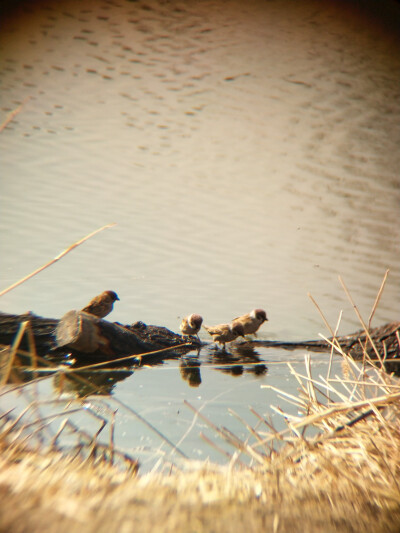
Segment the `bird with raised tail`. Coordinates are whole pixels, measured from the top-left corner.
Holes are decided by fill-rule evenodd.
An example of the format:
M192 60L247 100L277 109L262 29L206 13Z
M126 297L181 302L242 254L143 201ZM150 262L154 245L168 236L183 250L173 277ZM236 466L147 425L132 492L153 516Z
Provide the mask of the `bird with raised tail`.
M244 329L242 323L234 324L222 324L215 326L204 326L204 328L213 338L214 342L221 344L225 351L225 344L234 340L239 336L244 337Z
M106 316L113 310L113 306L115 301L120 300L117 294L113 291L107 290L92 299L87 306L82 309L82 313L83 312L102 318Z
M268 320L265 310L261 309L255 309L251 311L251 312L236 318L232 320L232 324L242 324L246 336L247 335L253 334L255 335L259 328L264 322Z
M194 313L182 319L182 321L180 325L180 329L183 335L189 336L196 335L199 340L198 333L200 330L202 325L203 319L201 315Z

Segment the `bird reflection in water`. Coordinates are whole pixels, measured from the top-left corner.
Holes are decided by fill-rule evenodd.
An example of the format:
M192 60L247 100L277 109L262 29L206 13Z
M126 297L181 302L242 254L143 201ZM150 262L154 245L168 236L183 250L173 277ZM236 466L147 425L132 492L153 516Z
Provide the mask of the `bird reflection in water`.
M242 363L245 365L245 371L249 373L253 373L258 376L264 375L268 372L268 368L264 362L260 357L259 353L252 346L247 343L239 343L233 346L233 353L237 355Z
M228 373L235 377L243 374L244 373L252 373L257 376L261 376L267 373L268 369L266 365L260 357L258 353L253 346L249 346L248 343L232 343L231 348L231 353L225 352L215 351L211 355L211 362L216 365L216 369L224 373Z
M199 387L202 381L200 371L200 367L201 363L198 359L199 350L196 356L182 356L179 363L179 368L182 379L188 383L192 387Z

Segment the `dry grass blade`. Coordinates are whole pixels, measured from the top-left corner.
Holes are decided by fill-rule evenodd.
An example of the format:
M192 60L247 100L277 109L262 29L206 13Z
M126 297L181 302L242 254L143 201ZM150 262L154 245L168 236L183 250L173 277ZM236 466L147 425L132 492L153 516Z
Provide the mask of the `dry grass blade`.
M332 366L333 360L333 354L334 350L332 346L330 352L330 357L328 366L327 375L327 379L329 380L331 373ZM338 319L333 336L333 341L337 341L336 337L338 332L342 317L342 312L341 310Z
M383 368L383 364L379 353L373 340L370 335L368 328L365 323L359 311L357 306L354 301L341 276L339 276L339 280L349 300L352 305L355 312L361 323L367 337L378 359L381 363L381 367Z
M30 321L25 321L20 324L17 334L10 348L7 361L5 365L4 372L2 372L2 376L0 382L1 388L9 379L9 378L17 351L26 329Z
M75 372L81 372L85 370L92 370L104 366L112 364L120 363L126 361L132 361L132 359L136 359L135 363L141 363L144 357L147 357L151 355L160 354L166 352L175 350L183 347L188 346L188 343L184 343L176 345L148 352L141 354L130 355L115 359L115 358L105 361L84 366L73 368L71 367L65 368L65 372L69 374L73 374Z
M26 103L30 100L30 96L27 96L19 106L10 112L6 118L0 125L0 134L7 126L21 111Z
M259 414L254 408L250 407L250 412L254 414L259 420L262 423L267 426L267 427L273 434L277 435L277 439L278 437L278 433L279 433L274 426L271 419L268 420L264 417ZM269 446L269 452L271 453L273 450L273 446ZM264 440L265 439L261 438L260 443L264 444ZM261 436L261 431L260 434Z
M229 461L233 461L233 456L228 452L219 446L215 443L202 432L200 432L200 436L209 446L213 448L219 453L226 457Z
M333 338L334 335L334 332L329 324L329 323L326 318L318 304L309 292L308 295L308 296L313 303L317 309L323 321L327 328L330 332Z
M48 262L37 269L0 292L0 296L2 296L15 288L28 280L37 274L41 272L59 260L71 251L95 235L104 230L108 228L112 227L116 225L116 223L110 223L90 233L78 241L74 243L54 258Z
M58 430L53 437L50 443L50 447L52 448L56 448L57 442L57 441L62 433L66 427L68 423L68 419L66 419L62 421Z
M114 460L115 440L114 442L115 434L115 419L117 411L116 409L112 414L112 418L110 428L110 441L109 445L110 459L110 463L113 464Z
M28 321L27 330L28 343L29 351L31 362L31 366L35 369L37 368L38 364L38 355L36 349L36 345L32 328L30 321Z
M198 410L193 406L186 400L184 400L185 405L186 405L201 418L205 422L224 440L229 444L240 451L244 452L256 460L261 463L264 461L264 456L257 452L245 442L231 432L231 431L224 427L220 428L214 424Z
M323 412L310 415L303 420L294 424L297 429L306 425L313 425L329 418L335 415L351 412L351 411L373 405L379 407L385 407L400 400L400 392L397 392L377 397L370 400L366 400L355 402L336 404L332 407L325 409Z
M374 303L369 317L368 324L368 328L370 328L372 319L374 315L380 300L388 275L390 271L387 269L384 275L380 288L378 292Z
M311 367L311 359L310 354L306 354L305 357L305 365L308 378L307 382L306 383L307 387L308 395L312 400L313 403L316 404L318 403L317 400L316 392L314 386L314 382L312 378Z
M120 400L115 398L114 401L135 417L135 418L139 420L146 426L150 429L167 444L171 447L172 451L178 453L182 457L186 459L188 458L186 454L175 444L167 437L162 433L153 425L149 422L132 408Z

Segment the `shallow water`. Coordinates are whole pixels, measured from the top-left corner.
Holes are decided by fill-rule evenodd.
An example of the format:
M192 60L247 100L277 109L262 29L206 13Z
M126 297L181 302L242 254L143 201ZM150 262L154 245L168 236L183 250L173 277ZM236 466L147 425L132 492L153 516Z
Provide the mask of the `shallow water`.
M266 308L270 321L260 330L260 338L287 340L314 338L327 330L306 293L311 292L333 327L343 309L340 334L361 328L337 278L341 275L367 321L386 268L390 275L372 324L379 325L399 317L399 142L400 6L391 2L372 3L259 1L147 2L102 1L48 1L22 3L6 20L0 38L1 119L23 102L22 110L1 134L1 283L2 289L51 259L75 241L104 224L115 221L118 225L95 236L44 272L2 297L1 310L18 313L30 310L43 316L60 317L69 309L82 307L103 289L114 289L120 297L110 318L125 324L139 320L178 329L181 317L193 312L202 314L206 324L225 322L255 307ZM269 402L259 384L272 384L292 390L285 365L270 368L269 361L303 357L298 353L260 350L258 355L265 361L269 372L257 378L247 372L235 379L208 366L209 352L200 353L202 382L195 390L179 377L177 360L158 368L142 369L114 386L113 396L135 406L157 425L178 423L170 438L176 443L183 430L172 413L183 410L181 390L214 406L209 418L226 417L226 406L236 398L268 412ZM312 355L316 365L327 356ZM168 416L163 410L165 405L172 406Z
M74 377L68 374L53 375L42 381L2 396L0 405L4 410L12 409L15 417L27 408L22 420L29 428L44 427L43 436L45 443L58 432L67 418L78 429L92 436L100 429L104 420L108 423L98 436L98 441L108 446L112 434L118 449L139 460L142 472L168 465L182 466L185 459L210 460L224 463L237 452L236 447L226 442L214 427L226 428L242 441L254 445L257 441L248 433L251 426L263 439L272 433L260 417L279 431L288 429L284 418L275 408L298 420L302 413L284 393L294 393L298 384L287 363L301 376L305 376L304 352L298 350L284 354L274 350L259 350L259 357L241 354L234 348L231 356L218 354L205 348L200 354L192 354L180 359L169 360L161 365L129 371L120 369L110 373L80 373ZM312 374L317 381L327 377L326 355L312 354ZM66 448L87 442L73 430L64 428L57 441ZM331 379L342 375L342 363L335 357L330 372ZM239 453L235 462L249 464L251 458ZM76 395L89 394L78 404L70 401ZM103 393L89 395L101 385ZM271 439L275 449L281 445L280 441ZM38 410L32 407L35 399L40 401ZM270 449L267 444L258 450L265 453ZM337 390L345 392L339 384L333 383ZM330 393L331 398L338 400L338 396Z

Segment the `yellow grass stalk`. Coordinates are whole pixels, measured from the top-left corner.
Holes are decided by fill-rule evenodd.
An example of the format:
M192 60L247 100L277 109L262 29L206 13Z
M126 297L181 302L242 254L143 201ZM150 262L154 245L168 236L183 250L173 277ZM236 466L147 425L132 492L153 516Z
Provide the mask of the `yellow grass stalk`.
M14 359L21 341L29 323L29 321L25 321L20 324L17 334L11 346L9 351L8 358L7 362L6 362L4 371L2 374L0 382L0 387L7 383L11 372L14 361Z
M71 251L95 235L104 230L108 228L112 227L116 225L116 223L110 223L90 233L78 241L74 243L51 260L23 278L19 280L0 292L0 296L2 296L15 288L28 280L37 274L41 272L53 264L58 261Z
M366 335L378 359L381 363L381 367L383 368L383 362L374 342L371 337L367 326L364 321L359 311L357 306L354 302L354 301L341 276L339 276L339 280L349 300L353 307L353 308L363 327Z
M30 100L30 96L28 96L28 97L24 99L22 103L16 108L10 112L6 118L0 125L0 132L2 132L6 127L21 111L24 105Z
M371 322L376 310L380 300L388 275L390 271L391 270L387 269L384 275L380 288L378 292L374 303L369 317L368 324L368 328L372 327L371 326Z

